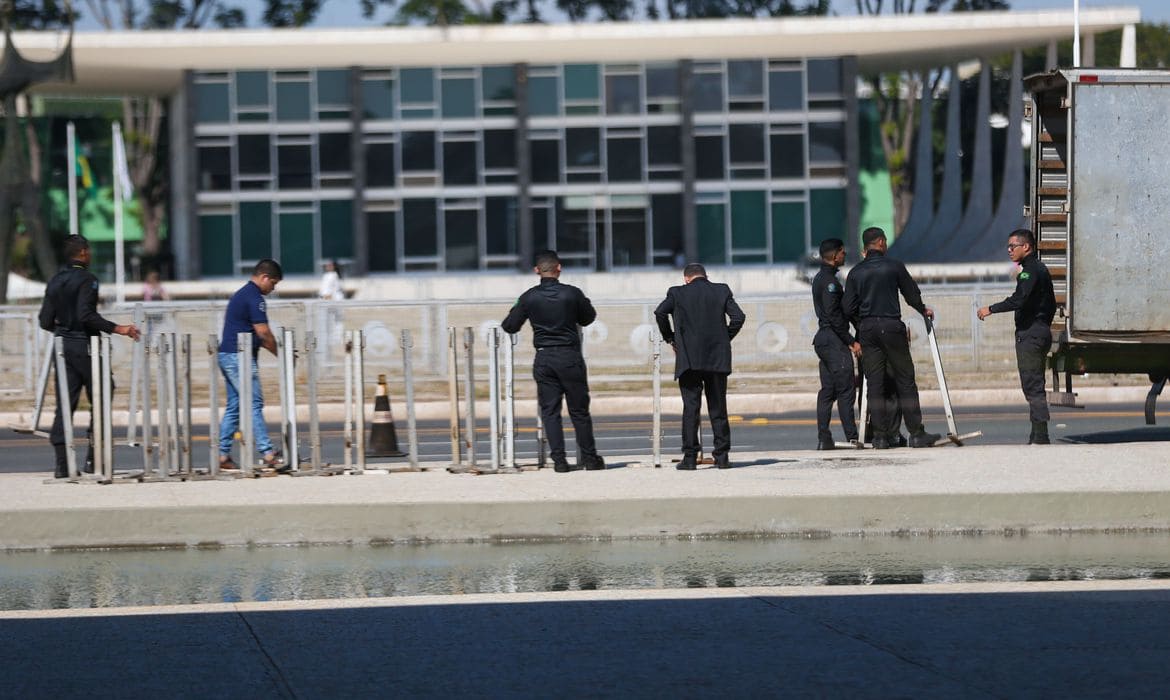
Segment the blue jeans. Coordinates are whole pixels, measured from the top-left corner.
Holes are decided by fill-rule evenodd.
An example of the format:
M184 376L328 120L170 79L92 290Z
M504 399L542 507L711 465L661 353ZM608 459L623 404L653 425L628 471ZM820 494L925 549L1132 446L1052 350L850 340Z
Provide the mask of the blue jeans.
M220 454L225 457L231 454L233 437L239 426L239 365L237 353L222 353L218 354L218 363L225 380L226 388L226 405L220 426ZM255 446L259 454L266 455L274 450L262 413L264 401L259 378L257 361L252 359L252 386L253 400L252 404Z

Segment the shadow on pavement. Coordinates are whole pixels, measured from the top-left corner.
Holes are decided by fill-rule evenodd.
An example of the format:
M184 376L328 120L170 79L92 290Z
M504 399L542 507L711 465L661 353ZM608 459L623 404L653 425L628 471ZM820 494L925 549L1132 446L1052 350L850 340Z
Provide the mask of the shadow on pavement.
M1137 428L1063 436L1057 441L1066 443L1081 444L1116 444L1136 442L1170 442L1170 427L1164 426L1147 426Z

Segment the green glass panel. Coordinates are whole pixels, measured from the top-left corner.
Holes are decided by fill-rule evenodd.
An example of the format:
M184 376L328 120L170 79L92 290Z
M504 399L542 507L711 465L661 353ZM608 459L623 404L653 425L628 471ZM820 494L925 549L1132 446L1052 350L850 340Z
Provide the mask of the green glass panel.
M272 231L271 202L243 202L239 204L241 232L241 260L257 260L272 257Z
M434 70L429 68L413 68L400 70L401 98L402 103L431 103L435 101L434 86Z
M806 251L805 206L804 202L778 202L772 204L772 235L773 263L799 261Z
M313 215L306 213L279 214L280 238L280 263L285 274L310 274L314 272Z
M564 66L564 95L566 100L600 100L599 73L599 67L595 64L569 64Z
M596 105L572 105L570 106L566 106L566 115L595 115L600 113L600 107Z
M725 262L726 244L725 217L725 206L721 204L702 204L696 206L696 214L699 255L700 262L717 264Z
M829 237L843 238L850 247L856 244L859 239L857 233L848 234L844 231L846 204L846 195L843 189L831 190L810 190L810 217L812 238L818 241Z
M529 113L533 116L557 116L559 103L557 92L557 79L553 77L536 77L529 80Z
M235 74L236 88L236 107L269 107L269 76L267 71L242 71Z
M734 191L730 194L732 226L732 250L758 248L765 248L767 239L766 204L766 194L761 191Z
M514 69L510 66L487 66L482 69L481 93L484 101L507 101L514 100Z
M200 235L201 268L204 277L234 275L233 239L232 234L233 217L229 215L205 215L199 217Z
M405 119L422 118L431 118L435 116L435 110L432 108L402 108L400 111L401 118Z
M363 116L367 119L392 119L394 115L394 81L389 79L364 79L362 83L362 96Z
M353 205L351 200L327 200L320 203L321 225L321 254L323 259L342 258L348 258L353 256Z
M350 86L350 74L349 70L317 70L317 103L323 105L347 105L351 103Z
M309 86L308 82L282 82L276 84L277 116L277 121L306 121L310 120Z
M450 78L441 80L442 98L442 116L446 118L472 118L476 116L477 109L473 79L460 79Z
M483 116L487 117L494 116L511 116L515 114L515 109L512 107L485 107L483 110Z
M246 112L237 115L237 122L267 122L270 118L270 112Z
M229 93L227 84L195 84L196 120L199 123L230 122Z

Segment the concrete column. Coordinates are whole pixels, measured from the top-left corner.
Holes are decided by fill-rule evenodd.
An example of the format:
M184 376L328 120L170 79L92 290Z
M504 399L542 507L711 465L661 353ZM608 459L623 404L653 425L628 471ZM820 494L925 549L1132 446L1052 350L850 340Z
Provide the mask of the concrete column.
M1083 36L1082 41L1082 50L1080 67L1096 67L1095 54L1095 34L1090 33Z
M1058 67L1058 41L1053 40L1048 43L1047 48L1045 67L1045 71L1051 71Z
M861 195L859 181L860 155L859 132L860 125L857 92L857 60L855 56L846 56L841 59L842 87L844 98L846 115L845 132L845 154L847 182L846 187L845 240L852 243L859 241L860 233L859 228L861 204ZM806 247L812 248L812 230L806 232Z
M172 201L174 208L172 251L176 258L176 278L181 279L198 279L202 276L201 263L201 245L197 206L198 172L197 165L198 153L195 142L196 106L194 96L194 71L184 70L181 92L176 100L171 127L172 175L178 178L172 184Z
M351 66L349 72L351 119L351 164L354 196L352 201L353 241L352 265L349 272L356 276L365 276L368 272L369 246L369 234L364 209L365 193L367 177L362 125L364 109L364 100L362 90L362 69L358 66ZM322 235L328 235L328 232L322 231Z
M684 254L688 262L696 262L699 257L698 250L699 246L695 205L696 198L695 194L696 162L694 147L694 116L691 89L693 64L691 60L679 60L679 79L680 111L680 153L683 189L682 196L682 235Z
M1119 67L1126 68L1132 68L1136 67L1136 29L1134 24L1128 24L1123 27L1120 55Z
M532 213L530 189L530 152L528 136L527 63L514 65L514 97L516 105L515 154L518 192L517 201L518 269L523 272L531 270L533 263L533 244Z

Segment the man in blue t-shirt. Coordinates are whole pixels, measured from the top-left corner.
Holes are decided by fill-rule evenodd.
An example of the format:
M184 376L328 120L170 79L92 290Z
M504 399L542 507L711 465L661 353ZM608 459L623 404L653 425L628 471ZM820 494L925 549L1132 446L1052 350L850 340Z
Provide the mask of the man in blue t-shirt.
M252 404L255 447L262 454L264 466L277 467L279 471L288 471L289 465L280 466L280 455L275 451L262 415L264 404L256 358L261 347L276 355L277 349L275 336L269 327L264 297L273 291L282 278L281 266L273 259L263 259L256 264L250 280L233 295L227 306L218 354L218 363L226 383L226 407L220 426L220 470L239 470L231 457L232 439L239 426L239 384L240 378L237 333L253 333L252 382ZM251 455L244 455L243 459L251 459Z

